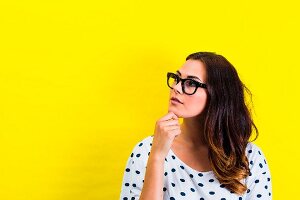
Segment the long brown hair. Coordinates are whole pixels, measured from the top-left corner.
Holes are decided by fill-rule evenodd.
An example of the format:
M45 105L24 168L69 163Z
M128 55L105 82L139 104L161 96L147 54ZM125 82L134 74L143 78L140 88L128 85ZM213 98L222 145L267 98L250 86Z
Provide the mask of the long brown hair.
M246 178L250 173L248 160L246 156L246 148L253 129L254 128L256 135L255 140L258 135L258 131L252 119L250 111L245 102L245 91L251 97L251 93L247 87L242 83L234 66L224 57L215 53L209 52L198 52L190 55L185 59L199 60L205 64L207 73L207 80L208 100L206 110L207 111L205 120L204 133L204 139L209 148L209 159L213 170L216 177L223 186L232 192L239 194L243 194L247 190L247 186L242 181L242 179Z

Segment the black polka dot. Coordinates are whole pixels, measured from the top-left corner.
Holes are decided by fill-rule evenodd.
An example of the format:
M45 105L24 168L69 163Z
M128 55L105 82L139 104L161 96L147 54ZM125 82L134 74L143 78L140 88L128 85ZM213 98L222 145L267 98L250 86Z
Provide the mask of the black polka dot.
M202 200L216 199L217 200L229 200L229 195L234 195L233 200L245 200L244 196L236 194L231 190L226 190L227 194L223 193L227 185L219 183L218 179L212 175L199 172L195 173L188 169L190 168L180 161L173 153L165 157L165 165L166 166L164 173L165 178L169 184L162 187L161 189L165 195L169 196L167 200L180 200L186 198L190 199L197 195L195 199ZM146 165L141 165L139 164L135 166L130 164L144 163L151 153L148 149L153 143L141 141L137 146L142 148L136 148L131 152L129 164L124 171L125 177L123 185L122 185L127 191L123 193L122 200L134 199L133 190L140 186L138 183L144 182L142 174L144 174ZM251 158L249 160L249 167L251 171L249 174L249 180L255 183L254 188L259 187L259 190L251 190L247 188L247 193L251 194L257 199L263 199L271 195L270 189L271 189L270 183L271 179L268 169L266 160L264 158L263 152L260 152L254 145L253 149L248 148L246 151ZM257 169L257 171L253 171L252 169ZM133 171L133 175L129 176ZM200 195L197 194L200 190ZM214 187L211 186L215 183ZM208 195L205 198L204 195ZM192 185L196 183L197 185Z
M131 200L135 200L135 197L132 197Z

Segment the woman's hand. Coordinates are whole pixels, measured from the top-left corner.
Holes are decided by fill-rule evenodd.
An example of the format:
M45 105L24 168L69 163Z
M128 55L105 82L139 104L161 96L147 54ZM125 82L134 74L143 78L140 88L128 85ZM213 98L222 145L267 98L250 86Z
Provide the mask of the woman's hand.
M156 122L154 136L152 144L151 153L151 157L155 159L164 160L168 153L171 147L172 143L176 136L180 134L181 132L179 121L178 117L172 112L169 112L169 113L161 118Z

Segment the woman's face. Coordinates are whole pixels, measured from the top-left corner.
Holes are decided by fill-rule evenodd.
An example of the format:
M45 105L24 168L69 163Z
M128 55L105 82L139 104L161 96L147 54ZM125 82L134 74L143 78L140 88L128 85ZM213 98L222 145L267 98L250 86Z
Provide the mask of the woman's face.
M188 95L183 93L181 83L180 81L178 84L173 87L173 89L170 89L169 110L175 113L179 117L184 118L188 118L197 116L202 113L205 108L207 100L207 90L203 88L199 87L196 92L192 95ZM205 66L201 61L197 60L192 60L190 59L185 62L182 67L178 71L181 73L176 73L179 77L183 78L187 78L187 76L194 76L199 78L191 78L194 80L202 83L206 83L206 70ZM176 97L176 98L183 103L176 102L171 100L172 97Z

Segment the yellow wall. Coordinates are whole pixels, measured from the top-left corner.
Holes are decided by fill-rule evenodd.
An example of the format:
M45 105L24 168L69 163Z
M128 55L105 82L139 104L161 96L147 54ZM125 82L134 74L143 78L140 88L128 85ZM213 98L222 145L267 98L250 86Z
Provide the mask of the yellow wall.
M140 140L153 133L155 121L167 112L169 90L166 85L166 72L178 69L188 54L197 51L213 51L224 55L235 65L242 79L252 91L255 112L254 117L260 132L259 138L256 142L263 150L267 158L272 174L274 199L295 199L298 190L299 138L300 140L297 116L299 112L299 64L298 59L299 34L299 7L292 1L225 1L221 0L211 1L188 0L184 1L97 1L93 0L79 1L0 1L0 181L0 200L79 200L118 199L126 160L135 144Z

